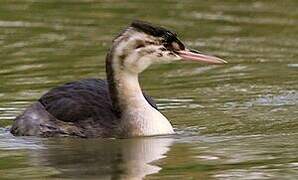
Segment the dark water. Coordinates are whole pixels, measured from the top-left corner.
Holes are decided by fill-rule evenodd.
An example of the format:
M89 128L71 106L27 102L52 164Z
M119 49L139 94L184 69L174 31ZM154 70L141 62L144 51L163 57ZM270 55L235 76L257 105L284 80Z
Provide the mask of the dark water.
M152 179L298 179L298 12L298 2L294 0L273 1L214 1L128 1L59 0L61 1L22 0L12 1L0 0L0 127L9 126L16 115L51 87L73 80L94 77L105 78L104 57L113 37L133 19L144 19L174 29L185 42L193 48L217 55L229 61L228 65L223 66L182 63L154 66L141 75L142 87L156 99L162 111L174 125L179 134L173 136L127 139L97 139L55 138L45 139L26 137L14 137L2 128L0 132L0 179L139 179L143 177Z

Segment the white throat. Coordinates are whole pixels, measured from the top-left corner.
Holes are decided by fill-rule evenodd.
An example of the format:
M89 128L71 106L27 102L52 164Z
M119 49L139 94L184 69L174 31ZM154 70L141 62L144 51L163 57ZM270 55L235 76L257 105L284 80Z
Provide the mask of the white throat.
M121 118L119 130L122 136L130 137L133 136L148 136L166 134L173 134L174 132L172 126L165 116L163 115L157 110L150 105L145 98L140 87L138 79L138 74L133 72L127 71L121 68L119 64L114 61L113 64L114 74L113 74L117 91L117 95L119 106L121 109Z
M116 82L117 90L118 101L122 111L121 116L121 124L120 129L123 134L121 135L130 137L133 136L148 136L166 134L170 134L174 133L173 129L170 123L167 118L149 104L145 98L140 87L138 79L138 74L118 69L120 71L115 71L114 77Z

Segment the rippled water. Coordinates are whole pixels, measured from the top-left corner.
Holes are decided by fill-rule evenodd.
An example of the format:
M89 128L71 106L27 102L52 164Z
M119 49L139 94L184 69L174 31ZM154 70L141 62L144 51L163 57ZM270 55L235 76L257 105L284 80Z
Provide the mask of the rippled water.
M136 1L95 1L91 0L47 1L20 0L18 1L0 1L0 127L0 174L2 179L40 179L44 178L65 179L97 178L108 179L139 179L143 177L151 179L298 179L298 35L298 4L296 0L269 1L150 1L146 2ZM173 123L178 134L173 136L127 139L98 139L54 138L46 139L30 137L13 137L4 127L11 125L12 121L22 110L50 88L66 82L84 78L96 77L105 78L104 57L113 37L133 19L141 19L157 23L175 30L186 43L193 48L217 55L229 61L228 65L223 66L182 63L154 66L141 75L142 87L156 99L161 110Z

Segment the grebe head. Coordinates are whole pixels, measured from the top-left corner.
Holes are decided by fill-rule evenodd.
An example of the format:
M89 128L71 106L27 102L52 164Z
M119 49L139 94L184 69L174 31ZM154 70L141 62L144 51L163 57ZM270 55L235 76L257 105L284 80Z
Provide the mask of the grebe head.
M133 21L131 25L126 29L117 37L113 40L113 58L117 60L118 67L122 70L138 74L144 70L149 66L154 63L167 63L180 60L189 60L220 64L221 63L226 63L225 61L219 58L200 53L197 51L191 50L185 47L185 45L178 39L177 34L162 27L155 26L146 22L140 21Z

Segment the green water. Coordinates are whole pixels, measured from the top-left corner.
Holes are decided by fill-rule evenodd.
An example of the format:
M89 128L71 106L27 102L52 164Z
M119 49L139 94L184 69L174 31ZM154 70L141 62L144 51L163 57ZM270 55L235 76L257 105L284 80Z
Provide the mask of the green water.
M39 0L0 0L0 127L10 126L13 119L50 88L69 81L94 77L105 78L104 58L114 36L134 19L142 19L168 27L176 31L184 42L193 48L219 56L227 60L230 64L222 66L187 63L178 63L151 67L141 77L143 89L156 99L161 110L172 122L178 134L173 136L154 137L116 140L112 139L41 138L27 137L14 137L4 128L0 129L0 179L142 179L250 179L298 179L298 12L298 2L294 0L270 1L215 0L205 1L128 1L62 0L45 1Z

